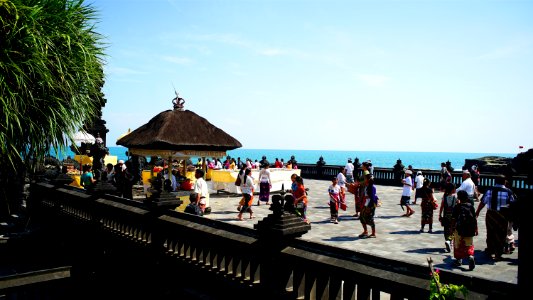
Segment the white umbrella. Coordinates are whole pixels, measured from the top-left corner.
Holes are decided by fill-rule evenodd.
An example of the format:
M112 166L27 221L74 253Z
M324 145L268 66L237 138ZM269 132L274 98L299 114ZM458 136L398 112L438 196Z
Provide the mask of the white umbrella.
M88 143L92 143L94 144L96 139L95 138L94 136L88 133L83 131L78 131L73 137L73 141L75 144Z

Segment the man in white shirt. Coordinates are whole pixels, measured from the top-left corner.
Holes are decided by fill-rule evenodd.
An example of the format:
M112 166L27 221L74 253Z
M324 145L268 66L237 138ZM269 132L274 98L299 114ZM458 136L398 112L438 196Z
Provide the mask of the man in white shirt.
M409 217L416 212L410 207L410 201L412 189L412 178L411 180L412 171L410 170L406 170L405 173L405 177L402 181L403 187L402 194L400 202L402 209L405 207L407 211L406 212L403 216L405 217Z
M462 177L463 181L460 186L456 191L458 192L458 191L462 190L466 192L467 192L469 199L470 200L472 205L474 205L474 201L478 201L477 196L477 190L475 185L472 179L471 180L471 175L469 171L467 170L463 170Z
M422 175L422 171L417 171L417 175L415 178L415 197L414 201L412 204L416 205L416 203L417 199L422 197L420 194L420 190L423 186L424 176Z
M209 207L209 192L207 184L203 177L204 175L204 171L199 169L195 170L195 175L196 181L193 189L195 194L196 192L197 194L197 202L204 213L206 208Z
M354 179L353 174L354 170L354 166L351 158L348 158L348 161L345 166L346 174L346 182L349 183L354 183Z

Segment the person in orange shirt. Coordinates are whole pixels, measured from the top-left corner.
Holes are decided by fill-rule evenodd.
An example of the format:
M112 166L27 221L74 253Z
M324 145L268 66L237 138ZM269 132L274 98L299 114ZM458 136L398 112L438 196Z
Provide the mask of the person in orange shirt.
M303 179L300 175L295 178L296 185L297 183L297 188L294 192L293 194L295 199L294 200L294 204L296 211L296 212L302 219L304 221L309 224L309 222L306 215L306 212L308 200L303 181Z

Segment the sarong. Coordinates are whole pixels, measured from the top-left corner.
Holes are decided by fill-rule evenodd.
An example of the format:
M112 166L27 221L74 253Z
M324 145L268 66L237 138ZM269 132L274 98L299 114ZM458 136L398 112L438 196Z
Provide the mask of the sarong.
M495 210L489 209L486 214L486 223L487 237L486 241L487 247L489 254L494 254L499 257L503 252L506 243L508 223L507 219L499 212Z
M423 198L421 204L421 211L422 209L421 218L421 225L428 224L432 225L433 223L433 219L434 211L433 207L432 200L425 198Z
M338 217L338 211L340 203L339 195L335 195L335 197L331 197L330 195L330 200L328 203L328 204L330 208L330 215L332 219L334 219Z
M269 202L270 194L270 184L267 182L260 182L259 201L268 202Z
M454 245L454 258L458 259L462 259L467 258L474 255L474 250L473 237L463 237L459 235L457 231L454 231L454 239L453 237Z
M356 213L360 213L361 212L364 205L364 185L360 184L359 185L357 188L357 192L353 195L355 195L355 209Z
M362 209L360 216L360 220L361 224L365 225L375 226L374 219L375 211L375 207L373 207L363 206Z

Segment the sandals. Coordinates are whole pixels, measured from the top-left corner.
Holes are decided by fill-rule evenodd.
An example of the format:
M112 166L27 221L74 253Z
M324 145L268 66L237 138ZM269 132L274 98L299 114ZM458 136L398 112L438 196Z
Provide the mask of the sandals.
M361 233L358 237L361 238L367 238L368 237L368 233L366 232Z
M376 235L374 234L372 234L367 237L369 238L376 238Z

